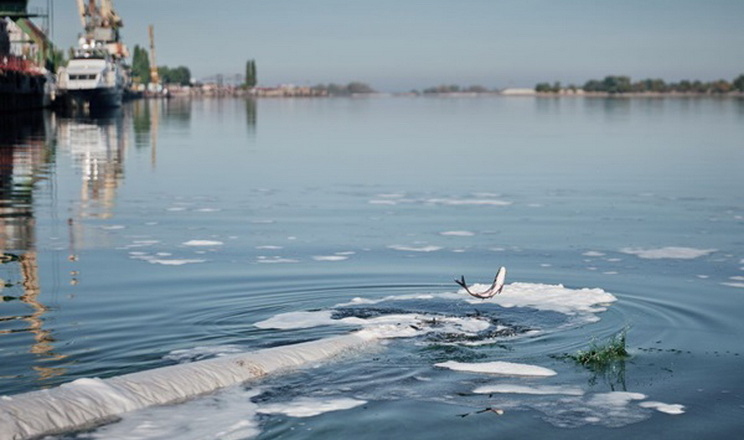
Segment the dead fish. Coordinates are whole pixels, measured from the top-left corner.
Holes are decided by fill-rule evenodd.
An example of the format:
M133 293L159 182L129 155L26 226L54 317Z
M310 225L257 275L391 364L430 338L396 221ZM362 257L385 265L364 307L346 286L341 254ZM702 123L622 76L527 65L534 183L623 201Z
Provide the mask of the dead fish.
M491 286L486 290L482 292L473 292L468 288L463 275L460 280L455 279L455 282L466 290L467 293L474 297L482 299L487 299L492 297L497 294L501 293L503 289L505 280L506 273L506 269L502 266L498 271Z

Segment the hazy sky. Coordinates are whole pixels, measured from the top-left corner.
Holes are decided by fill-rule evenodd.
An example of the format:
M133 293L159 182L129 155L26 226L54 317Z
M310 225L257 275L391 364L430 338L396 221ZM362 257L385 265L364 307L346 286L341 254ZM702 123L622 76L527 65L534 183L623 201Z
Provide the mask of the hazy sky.
M541 81L583 84L586 80L622 73L636 79L659 77L671 82L682 79L731 80L744 71L744 0L283 0L114 0L115 7L124 20L123 38L131 50L136 44L149 47L147 25L155 24L157 64L189 67L196 78L243 73L246 60L256 59L260 86L290 83L301 85L359 80L380 90L399 91L451 83L492 87L531 87ZM54 41L65 48L75 45L81 28L75 0L54 0ZM45 6L48 0L31 0L30 6Z

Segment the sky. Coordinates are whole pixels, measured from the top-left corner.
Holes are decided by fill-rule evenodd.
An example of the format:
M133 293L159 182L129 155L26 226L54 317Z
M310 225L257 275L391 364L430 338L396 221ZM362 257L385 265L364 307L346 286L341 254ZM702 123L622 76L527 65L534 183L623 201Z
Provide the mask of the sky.
M196 79L204 80L219 74L230 76L244 73L246 60L256 59L259 85L365 82L380 91L406 91L444 84L481 85L489 88L532 87L539 81L581 85L590 79L600 79L608 75L629 75L632 79L661 78L667 81L733 79L744 72L744 0L287 0L114 0L115 8L124 21L123 38L131 51L136 44L149 49L148 25L155 25L157 65L187 66ZM75 0L30 0L30 7L43 7L53 2L53 41L66 49L76 44L81 27Z

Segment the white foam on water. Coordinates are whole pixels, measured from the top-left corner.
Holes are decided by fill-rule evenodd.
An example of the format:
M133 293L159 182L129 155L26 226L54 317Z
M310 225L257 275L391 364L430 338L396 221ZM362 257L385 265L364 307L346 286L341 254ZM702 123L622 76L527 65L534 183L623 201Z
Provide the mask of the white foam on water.
M725 286L737 288L744 288L744 283L725 282L720 283Z
M685 247L678 247L673 246L669 247L657 248L652 249L634 248L627 247L620 250L620 252L637 256L643 259L693 259L708 255L718 250L716 249L701 249Z
M349 257L344 255L329 255L327 256L313 256L312 259L316 261L329 262L334 262L348 260Z
M685 413L685 406L680 404L670 404L661 402L653 401L647 401L641 402L638 405L644 408L651 408L664 413L672 415L680 415Z
M622 391L614 391L616 392L599 393L592 395L588 401L589 405L598 406L609 408L616 407L623 407L627 405L632 401L645 399L647 396L641 393L628 392Z
M556 385L530 386L514 384L496 384L494 385L486 385L475 388L473 392L479 394L516 394L539 395L559 395L582 396L585 392L581 388L568 386Z
M260 246L256 246L255 249L260 250L279 250L283 249L283 246L273 245L264 245Z
M404 198L406 195L403 193L380 193L382 194L377 194L376 197L383 198L393 199L397 199Z
M389 205L391 206L396 205L399 203L395 200L385 199L373 199L368 201L369 204L378 205Z
M157 264L171 266L179 266L189 264L205 263L204 262L208 261L203 259L161 259L154 258L145 260L152 264Z
M604 256L607 254L597 251L589 251L582 253L583 256L592 257L599 257Z
M337 304L335 307L362 305L371 305L393 301L403 301L437 299L461 301L476 305L486 303L494 303L506 308L519 307L525 307L545 311L553 311L581 318L585 322L594 322L599 319L596 314L607 310L610 304L618 300L615 296L599 288L570 289L560 285L554 285L531 283L513 283L505 286L502 293L487 300L483 300L471 297L463 288L456 292L395 295L383 297L378 299L357 297L346 303ZM476 283L471 286L471 290L480 291L487 289L490 285Z
M658 405L658 402L640 402L648 397L640 393L615 391L617 392L600 393L581 396L563 396L559 398L550 398L537 401L526 402L527 406L531 407L543 413L543 418L553 425L564 428L575 428L589 424L610 427L620 427L647 419L650 415L644 408L664 409L672 411L677 408Z
M332 311L328 310L306 311L282 313L254 324L257 328L285 330L309 328L330 325L340 325L355 326L361 329L355 333L367 339L409 338L436 332L465 334L474 335L489 328L492 324L482 319L467 317L445 317L420 313L400 314L392 314L368 318L348 317L337 319L332 319Z
M508 362L498 361L478 363L465 363L454 361L449 361L435 364L436 367L445 368L456 371L497 375L501 376L520 377L549 377L557 374L554 370L534 365Z
M237 421L230 419L211 425L206 421L190 422L200 416L184 417L184 406L172 404L239 385L272 374L320 362L355 349L363 348L373 341L357 335L349 334L285 346L270 348L192 363L174 365L103 379L80 379L58 387L15 395L11 401L0 400L0 432L11 438L39 438L52 432L72 431L98 423L109 422L115 417L134 420L133 424L120 430L127 439L136 428L151 429L154 424L168 429L163 435L160 430L154 435L147 434L138 438L245 438L232 436L235 430L243 431L250 423L242 410ZM221 410L219 399L216 406L209 397L192 401L197 410L192 414L209 413L209 408L217 406L215 418L233 416L234 412ZM187 428L177 426L172 432L173 425L160 411L165 411L167 416L174 417ZM245 393L238 393L239 399L249 410L253 407ZM180 435L182 430L188 433L203 428L207 434L198 434L193 437ZM107 432L101 438L113 438ZM149 415L142 423L142 414ZM223 396L221 392L209 396Z
M106 230L118 230L125 229L125 226L123 225L109 225L105 226L101 226L101 229Z
M433 294L406 294L404 295L397 295L387 296L379 299L356 297L349 302L337 304L335 307L339 307L359 305L372 305L388 301L397 301L420 300L434 299L436 296Z
M507 206L512 205L512 201L507 201L496 199L482 198L478 199L440 198L433 198L425 200L426 203L453 206L473 205L476 206Z
M260 392L256 390L246 391L237 387L180 404L153 407L125 414L118 422L101 427L82 437L87 439L104 440L236 440L257 437L260 431L256 415L258 406L250 400Z
M279 329L283 330L309 328L326 325L332 325L336 323L332 318L332 312L329 310L322 310L320 311L303 311L283 313L274 316L266 320L255 323L254 326L263 329Z
M207 246L220 246L224 244L223 242L214 240L203 240L193 239L195 240L190 240L183 243L182 244L182 245L187 246L194 246L198 247Z
M256 262L263 264L286 264L299 263L299 260L296 259L286 258L278 256L258 256Z
M289 402L265 405L258 408L257 412L263 414L281 414L292 417L301 418L312 417L326 413L331 412L351 409L366 404L368 401L342 397L326 397L322 398L318 397L302 397Z
M469 237L477 235L473 232L464 230L455 230L451 231L446 231L440 232L440 235L445 236Z
M444 248L437 246L432 245L420 246L413 246L399 245L390 245L386 247L395 250L409 252L420 252L424 253L438 251Z
M394 314L365 319L352 317L340 319L341 323L361 326L362 330L356 333L366 338L377 339L403 338L414 337L436 332L474 335L490 327L490 323L481 319L465 317L446 317L415 313L409 314Z
M561 285L554 285L527 283L513 283L505 286L501 294L495 296L487 301L493 302L503 307L528 307L540 310L553 311L569 315L586 315L588 319L593 320L591 315L607 310L608 304L617 301L616 297L599 288L568 289ZM464 289L457 292L470 303L475 304L484 302L468 296ZM490 286L483 284L476 284L470 287L472 291L486 290Z

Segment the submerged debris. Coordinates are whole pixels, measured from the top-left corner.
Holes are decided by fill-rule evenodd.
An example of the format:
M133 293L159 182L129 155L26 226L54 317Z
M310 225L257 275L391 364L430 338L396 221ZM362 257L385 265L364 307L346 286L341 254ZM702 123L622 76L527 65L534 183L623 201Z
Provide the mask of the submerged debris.
M503 415L505 411L503 409L491 407L487 407L487 408L473 412L468 413L458 414L459 417L464 418L469 416L473 414L481 414L490 412L491 413L498 415Z

